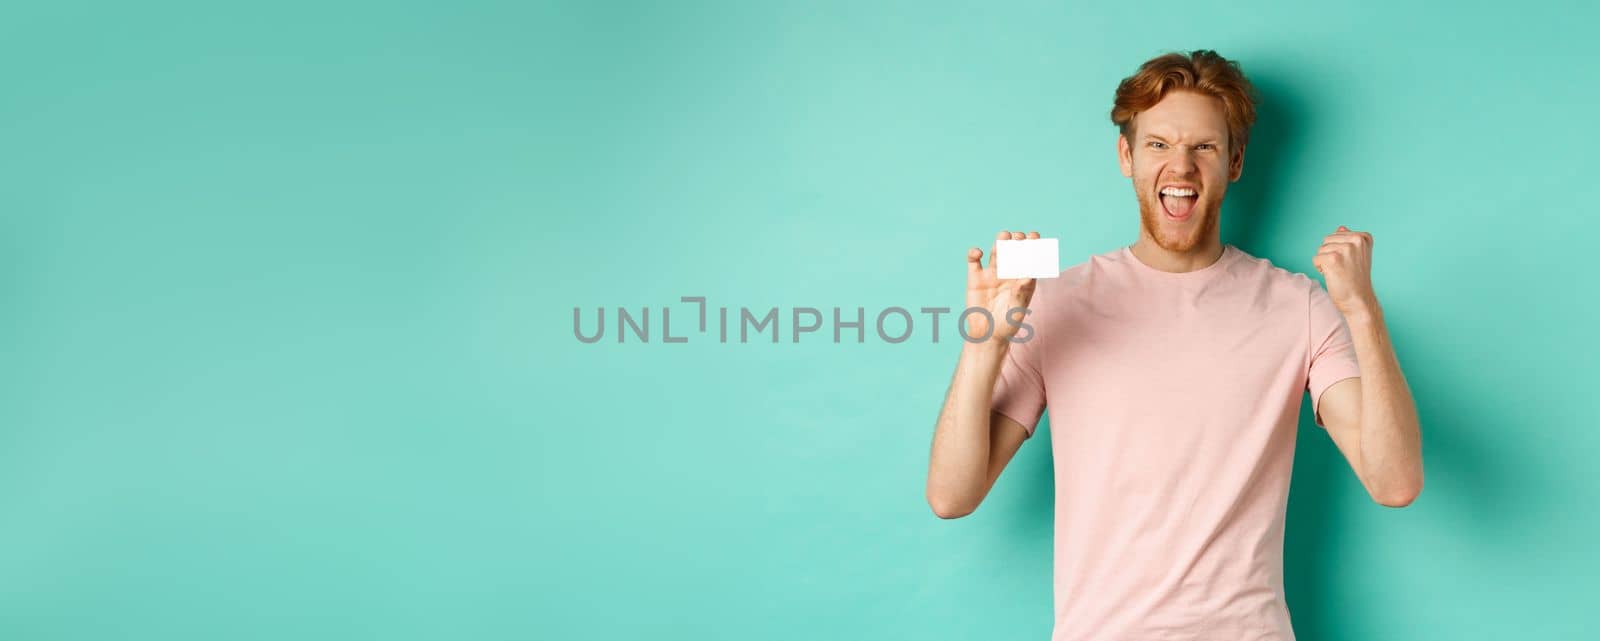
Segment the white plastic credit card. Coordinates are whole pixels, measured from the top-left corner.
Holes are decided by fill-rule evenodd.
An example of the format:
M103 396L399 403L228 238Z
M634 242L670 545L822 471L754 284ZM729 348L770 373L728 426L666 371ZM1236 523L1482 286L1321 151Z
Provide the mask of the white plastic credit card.
M997 240L995 250L996 274L999 279L1054 278L1059 276L1058 238L1041 238L1020 240Z

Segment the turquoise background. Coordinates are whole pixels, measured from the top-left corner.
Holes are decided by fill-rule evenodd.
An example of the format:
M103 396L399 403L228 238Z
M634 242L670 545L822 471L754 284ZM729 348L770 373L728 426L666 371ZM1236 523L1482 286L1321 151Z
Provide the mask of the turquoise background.
M693 330L690 295L735 308L961 306L964 250L1009 227L1060 237L1064 266L1135 240L1138 219L1107 116L1115 83L1156 53L1206 47L1240 60L1264 97L1243 179L1228 194L1223 240L1304 273L1323 235L1343 224L1375 234L1375 283L1423 421L1427 486L1404 510L1377 506L1303 407L1288 529L1286 586L1300 639L1578 639L1592 620L1600 569L1594 348L1597 56L1588 39L1600 12L1587 3L1295 6L1265 2L1054 5L791 3L8 3L0 22L0 639L1046 639L1051 625L1051 469L1049 428L1028 442L975 515L937 520L922 498L932 427L958 352L947 324L938 345L921 326L907 343L831 343L830 325L798 342L721 344ZM670 306L687 344L637 343L580 344L572 334L572 308Z

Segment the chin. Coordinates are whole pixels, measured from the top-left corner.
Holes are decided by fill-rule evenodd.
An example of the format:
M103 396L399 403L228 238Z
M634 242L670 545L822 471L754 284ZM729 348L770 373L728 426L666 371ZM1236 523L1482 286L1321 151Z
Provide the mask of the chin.
M1193 249L1198 243L1198 238L1192 234L1178 235L1159 234L1154 236L1158 246L1175 253L1184 253Z
M1144 230L1162 249L1176 253L1186 253L1196 248L1216 224L1216 214L1211 207L1197 207L1188 220L1181 222L1169 221L1164 208L1158 203L1141 203L1141 216Z
M1155 237L1157 245L1168 251L1176 253L1186 253L1193 250L1199 244L1199 238L1192 234L1180 236L1159 235Z

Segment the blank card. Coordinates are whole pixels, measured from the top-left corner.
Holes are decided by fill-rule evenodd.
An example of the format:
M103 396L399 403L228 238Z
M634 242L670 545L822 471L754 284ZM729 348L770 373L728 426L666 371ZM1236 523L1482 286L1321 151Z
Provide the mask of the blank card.
M1019 240L996 240L995 256L997 277L1001 279L1046 278L1059 277L1058 239L1052 238Z

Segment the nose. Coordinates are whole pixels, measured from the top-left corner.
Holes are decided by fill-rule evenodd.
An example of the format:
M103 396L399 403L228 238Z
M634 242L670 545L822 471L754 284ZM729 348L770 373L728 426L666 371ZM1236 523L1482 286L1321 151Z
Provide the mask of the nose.
M1186 147L1178 149L1178 153L1174 154L1171 163L1172 172L1182 175L1189 175L1195 173L1197 166L1193 154L1193 150Z

